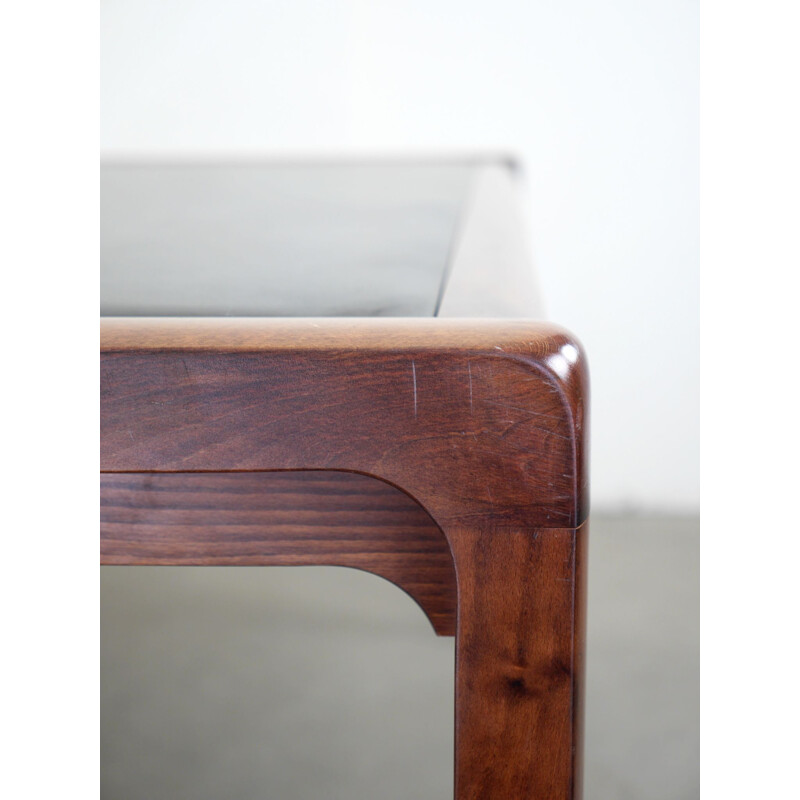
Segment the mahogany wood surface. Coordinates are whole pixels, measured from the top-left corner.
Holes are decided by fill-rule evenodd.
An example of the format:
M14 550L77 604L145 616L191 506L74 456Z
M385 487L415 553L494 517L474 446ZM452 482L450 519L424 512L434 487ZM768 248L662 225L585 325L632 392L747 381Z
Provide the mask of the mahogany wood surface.
M423 320L229 320L216 318L197 320L110 318L101 323L101 470L106 471L213 471L289 469L334 469L360 472L387 480L417 499L441 527L455 524L564 527L580 525L587 513L586 426L587 378L579 343L556 326L527 322Z
M104 557L135 563L216 563L214 559L265 559L264 563L350 563L393 579L419 601L441 633L452 623L453 573L456 593L456 800L576 800L580 797L587 496L587 373L580 343L558 327L528 322L424 320L136 319L104 319L101 337L101 467L104 472ZM356 496L378 498L372 510L348 506L339 530L328 503L299 488L320 480L341 489L354 473L382 488L359 486Z
M453 561L446 539L426 511L404 493L381 481L352 473L312 471L308 472L151 473L106 473L101 476L101 563L108 565L233 565L256 566L281 565L330 565L359 568L381 576L402 588L421 606L439 635L455 634L456 590Z
M459 613L456 660L456 797L460 800L487 798L581 798L584 676L585 600L587 524L578 528L496 531L488 527L458 531L451 534L458 579Z

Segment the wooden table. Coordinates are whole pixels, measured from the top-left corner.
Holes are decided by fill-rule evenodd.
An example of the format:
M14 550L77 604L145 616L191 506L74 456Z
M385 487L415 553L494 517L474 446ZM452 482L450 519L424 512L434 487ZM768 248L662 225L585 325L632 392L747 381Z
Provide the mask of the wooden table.
M371 571L392 581L417 600L439 635L456 635L456 798L580 798L587 526L587 372L581 346L568 332L527 318L537 311L516 202L519 178L512 162L487 159L459 162L298 164L240 163L106 163L102 173L101 464L101 563L106 564L219 565L343 565Z

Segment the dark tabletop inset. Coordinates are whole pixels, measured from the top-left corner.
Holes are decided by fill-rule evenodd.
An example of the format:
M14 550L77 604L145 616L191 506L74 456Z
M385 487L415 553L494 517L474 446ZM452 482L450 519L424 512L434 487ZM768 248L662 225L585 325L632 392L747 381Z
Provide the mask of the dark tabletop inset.
M108 316L435 316L475 166L467 163L437 164L194 164L105 164L101 171L101 314Z

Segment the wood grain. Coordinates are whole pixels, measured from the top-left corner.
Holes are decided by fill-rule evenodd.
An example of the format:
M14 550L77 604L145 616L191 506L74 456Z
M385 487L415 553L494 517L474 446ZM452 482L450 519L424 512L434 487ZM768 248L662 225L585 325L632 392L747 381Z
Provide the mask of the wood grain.
M402 588L422 607L438 635L455 634L456 589L454 567L449 547L440 529L417 503L399 490L380 481L356 473L318 472L145 473L117 473L101 475L101 563L108 565L243 565L247 566L332 565L362 569L381 576Z
M420 502L440 526L488 523L516 527L574 527L586 517L588 502L585 441L587 378L579 343L559 328L533 323L370 320L224 320L144 320L106 319L101 328L101 467L103 471L212 471L292 469L336 469L370 474L397 485Z
M101 331L101 465L106 474L105 557L159 559L158 564L227 559L242 563L344 563L376 571L401 585L419 601L440 633L452 630L453 602L457 602L456 791L457 800L576 800L580 797L583 688L586 525L588 510L587 435L588 377L580 343L558 327L527 322L423 320L105 319ZM347 533L340 527L328 501L266 476L281 471L343 471L381 480L405 499L365 485L346 512ZM372 491L382 493L377 507L359 512L356 506ZM343 481L329 476L286 479Z
M576 529L545 529L497 533L490 529L457 531L452 536L459 588L459 619L456 674L456 797L460 800L484 798L541 798L549 800L577 800L581 795L584 650L586 525Z

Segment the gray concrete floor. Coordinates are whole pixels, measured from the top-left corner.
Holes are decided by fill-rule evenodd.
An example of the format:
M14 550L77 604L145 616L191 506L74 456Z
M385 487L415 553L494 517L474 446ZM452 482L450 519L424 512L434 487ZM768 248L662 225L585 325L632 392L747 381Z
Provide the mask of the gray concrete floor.
M422 613L403 593L377 577L356 571L330 568L106 568L102 569L102 796L108 800L254 799L441 800L452 797L453 640L435 637ZM697 518L593 516L590 549L585 798L589 800L686 800L699 797L699 527Z

